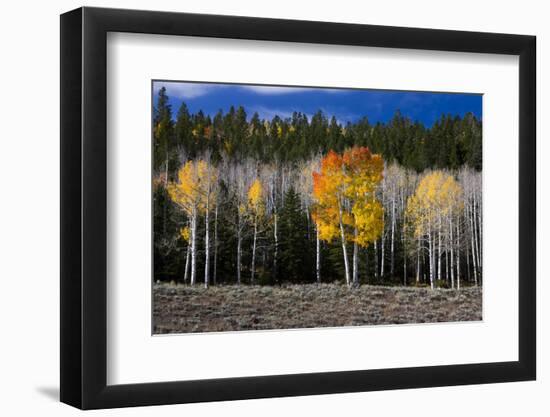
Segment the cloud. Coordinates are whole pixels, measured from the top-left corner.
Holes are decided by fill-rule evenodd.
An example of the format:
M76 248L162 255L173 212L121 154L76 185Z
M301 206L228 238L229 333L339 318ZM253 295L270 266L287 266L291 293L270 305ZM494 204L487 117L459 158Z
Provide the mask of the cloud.
M252 106L248 109L251 117L254 113L258 113L260 119L264 119L270 121L276 116L278 116L282 119L289 118L293 115L291 110L285 110L273 108L270 108L262 106Z
M242 85L241 88L258 94L265 95L280 95L313 92L319 93L336 94L349 92L351 90L347 89L328 88L322 87L298 87L278 86L256 85Z
M166 89L169 97L175 97L181 99L190 99L206 95L222 86L215 84L207 84L184 82L154 82L154 90L155 94L164 86Z
M302 109L296 109L288 108L284 109L261 106L251 106L246 109L249 117L252 117L253 113L258 113L260 119L271 121L275 116L279 116L282 119L291 118L294 111L299 112L306 116L310 123L314 114L307 112ZM360 117L354 113L336 112L332 112L322 107L321 110L325 116L329 119L334 116L336 119L338 124L344 126L349 122L353 122Z
M349 122L353 122L361 118L361 115L356 113L352 113L348 111L344 108L340 106L339 108L335 109L328 107L321 107L320 109L326 117L330 118L335 117L338 123L344 126Z
M297 87L279 86L257 85L223 84L186 82L156 81L154 84L154 93L157 94L161 87L165 86L168 96L183 99L190 99L200 97L221 89L236 87L246 91L252 92L261 95L283 95L312 92L318 92L332 94L346 92L345 90L317 87Z
M312 91L312 88L294 87L268 86L262 86L258 85L258 86L251 85L249 86L241 86L243 89L254 92L258 94L267 95L278 95L299 93Z

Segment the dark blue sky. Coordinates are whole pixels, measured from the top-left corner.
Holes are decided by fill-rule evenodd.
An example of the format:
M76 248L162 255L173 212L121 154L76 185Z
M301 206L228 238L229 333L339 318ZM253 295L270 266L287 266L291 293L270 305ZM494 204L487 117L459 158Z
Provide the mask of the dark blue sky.
M320 109L329 117L335 116L340 123L354 122L366 116L371 123L388 122L398 109L404 115L429 127L443 114L462 115L470 111L480 119L482 115L482 96L478 94L470 94L368 90L286 87L278 87L251 85L155 81L152 88L156 98L159 88L165 86L175 115L183 100L193 114L200 110L212 116L220 109L227 112L231 105L244 107L249 117L258 111L259 117L271 120L276 114L283 118L290 117L293 111L305 113L309 117Z

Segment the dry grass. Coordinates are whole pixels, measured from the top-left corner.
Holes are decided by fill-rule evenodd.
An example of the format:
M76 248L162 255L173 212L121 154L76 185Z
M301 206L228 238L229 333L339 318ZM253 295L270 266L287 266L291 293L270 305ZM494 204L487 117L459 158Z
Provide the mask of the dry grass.
M365 286L355 289L349 289L345 286L336 284L306 285L296 285L277 287L247 286L217 286L206 289L199 285L193 287L180 285L154 284L154 334L175 333L277 329L350 326L363 325L471 321L482 320L482 290L478 288L464 288L459 291L440 289L434 291L424 288Z

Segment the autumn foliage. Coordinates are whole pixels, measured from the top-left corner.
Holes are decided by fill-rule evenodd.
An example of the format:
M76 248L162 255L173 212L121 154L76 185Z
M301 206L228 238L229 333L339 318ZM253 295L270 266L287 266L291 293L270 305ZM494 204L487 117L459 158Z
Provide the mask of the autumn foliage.
M435 231L435 226L439 223L440 219L456 214L463 209L462 188L454 178L454 177L441 171L434 171L423 178L420 182L414 195L409 198L406 212L413 225L415 238L421 237L429 232L431 227Z
M454 289L454 256L456 251L457 221L461 216L464 207L462 187L453 176L445 172L439 170L427 174L420 181L414 194L407 201L406 216L415 239L419 242L419 246L426 247L428 252L430 285L434 288L434 280L441 277L441 258L442 248L448 248L445 252L451 254L451 277L452 285ZM460 280L457 285L460 286Z
M380 237L383 225L383 207L376 197L375 193L378 185L382 179L384 166L382 158L378 155L374 155L365 147L354 147L347 150L341 155L331 150L322 160L320 172L313 172L313 195L316 202L313 213L314 220L318 228L320 239L330 242L340 235L346 269L346 280L349 286L350 280L346 246L347 242L353 242L356 246L366 247ZM354 279L356 274L354 270Z

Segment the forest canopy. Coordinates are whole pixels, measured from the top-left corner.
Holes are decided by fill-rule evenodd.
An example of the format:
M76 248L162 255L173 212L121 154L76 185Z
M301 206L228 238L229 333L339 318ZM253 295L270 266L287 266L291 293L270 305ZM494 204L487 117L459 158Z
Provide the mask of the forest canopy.
M442 114L431 127L403 116L398 109L389 122L371 124L366 116L355 123L339 123L335 116L328 115L319 110L309 118L304 113L294 112L290 118L274 117L270 120L260 119L258 113L248 114L242 106L232 107L225 113L220 110L212 117L200 111L191 115L184 101L175 111L171 107L164 87L159 90L153 117L155 156L155 169L160 171L168 158L170 175L175 175L183 157L192 159L208 151L216 162L224 156L240 160L251 158L261 163L282 162L295 163L332 150L339 153L353 146L367 146L372 153L381 155L387 163L396 163L403 167L421 172L427 169L458 169L464 166L480 171L482 167L482 122L472 113L466 113L464 117Z

